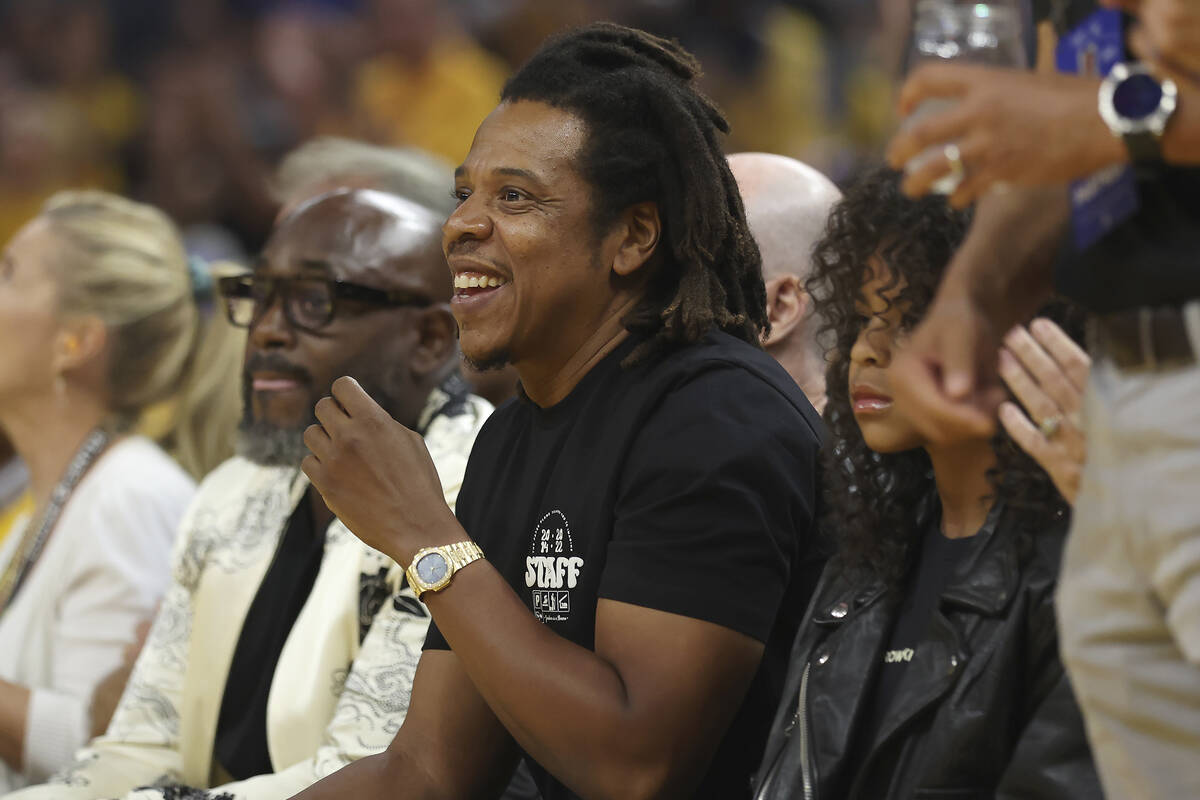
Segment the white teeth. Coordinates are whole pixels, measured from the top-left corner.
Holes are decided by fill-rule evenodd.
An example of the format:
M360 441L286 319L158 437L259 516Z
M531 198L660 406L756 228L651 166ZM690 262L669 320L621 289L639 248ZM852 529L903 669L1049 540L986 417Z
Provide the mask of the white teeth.
M493 288L501 286L508 282L504 279L485 275L460 273L454 276L453 284L456 289L477 288Z

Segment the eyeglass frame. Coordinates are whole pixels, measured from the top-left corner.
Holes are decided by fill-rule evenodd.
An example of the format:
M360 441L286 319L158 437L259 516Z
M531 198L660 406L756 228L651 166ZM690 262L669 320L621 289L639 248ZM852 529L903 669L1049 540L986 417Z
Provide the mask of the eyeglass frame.
M251 274L219 277L216 281L218 292L225 299L226 315L230 323L236 327L249 329L276 300L280 299L283 312L290 325L299 330L314 332L328 326L337 316L338 300L350 300L383 307L413 307L424 308L435 304L432 300L416 292L399 289L382 289L327 277L261 277ZM300 324L294 317L288 297L280 298L280 284L286 286L300 282L322 283L328 286L330 298L328 317L318 326ZM254 312L248 322L240 323L234 317L233 305L230 300L248 300L255 303ZM243 286L250 293L256 280L271 284L269 290L261 304L251 296L238 294L237 290Z

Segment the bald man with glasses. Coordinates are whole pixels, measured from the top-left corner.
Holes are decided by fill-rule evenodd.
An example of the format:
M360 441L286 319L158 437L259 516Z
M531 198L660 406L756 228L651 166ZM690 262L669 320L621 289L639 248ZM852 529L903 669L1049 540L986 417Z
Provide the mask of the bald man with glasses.
M219 280L230 321L249 330L244 369L245 411L238 454L204 481L181 529L172 584L106 735L94 741L55 783L23 790L12 798L70 800L101 798L251 800L287 797L358 758L383 750L405 718L412 679L430 618L393 561L351 536L299 470L307 451L302 438L317 403L338 376L351 375L399 422L421 433L433 457L446 501L454 504L471 444L492 407L469 392L459 373L455 323L448 309L452 283L440 246L440 219L434 212L396 195L368 189L340 189L304 201L279 220L253 272Z

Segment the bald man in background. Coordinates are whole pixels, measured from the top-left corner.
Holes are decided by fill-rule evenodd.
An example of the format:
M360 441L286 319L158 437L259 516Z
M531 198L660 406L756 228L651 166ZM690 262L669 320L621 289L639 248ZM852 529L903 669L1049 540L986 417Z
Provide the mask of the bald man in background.
M823 412L825 401L825 366L823 350L817 340L819 321L811 315L811 300L803 285L811 272L813 247L822 235L830 210L842 196L836 186L820 172L796 160L779 155L762 153L738 153L727 158L740 189L749 225L761 252L771 332L763 343L765 348L792 376L818 412Z

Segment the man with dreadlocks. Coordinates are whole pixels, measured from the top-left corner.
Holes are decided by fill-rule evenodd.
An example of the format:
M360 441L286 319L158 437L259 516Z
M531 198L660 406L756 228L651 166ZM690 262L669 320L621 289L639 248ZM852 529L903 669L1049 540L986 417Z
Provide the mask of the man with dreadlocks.
M311 788L302 798L494 798L523 752L545 798L743 798L762 746L796 623L812 587L796 566L809 556L815 507L819 420L797 385L758 345L767 323L760 260L718 138L727 127L718 110L694 88L699 64L676 44L628 28L595 24L550 41L506 84L500 104L482 124L456 179L457 209L445 224L443 243L457 288L453 303L464 355L478 365L514 364L521 378L522 394L491 417L471 455L455 518L445 504L420 437L391 420L353 380L343 378L318 405L304 470L353 533L402 564L435 620L416 674L408 717L388 750Z

